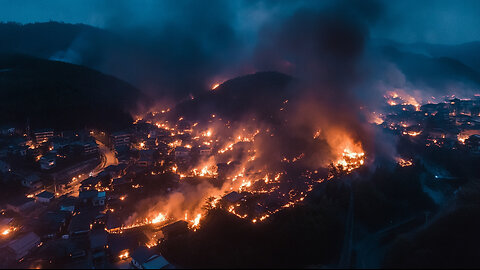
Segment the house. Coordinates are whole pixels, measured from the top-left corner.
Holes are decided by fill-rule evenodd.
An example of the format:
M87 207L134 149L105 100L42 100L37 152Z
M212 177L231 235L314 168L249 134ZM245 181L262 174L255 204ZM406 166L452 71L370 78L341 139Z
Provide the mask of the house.
M80 201L85 204L90 204L93 206L103 206L105 205L106 197L106 192L100 192L96 190L88 190L84 191L80 191L79 196Z
M141 266L143 266L142 269L166 269L171 267L170 263L162 256L158 255L156 257L152 258L146 262Z
M31 208L35 205L35 199L31 198L22 197L22 198L15 200L7 204L7 209L18 213L22 213L22 212Z
M71 141L71 140L61 137L56 137L49 140L50 146L52 150L59 150L66 147L70 145Z
M131 255L132 260L131 263L132 266L137 269L144 269L143 265L150 260L156 258L157 255L154 250L148 248L144 246L141 246L136 249L135 249Z
M41 225L39 229L41 232L42 237L48 238L52 238L54 237L61 232L62 228L66 225L67 219L70 215L70 213L69 212L61 211L55 211L53 212L52 211L45 213L40 219L40 223Z
M170 263L162 256L158 255L155 251L144 246L141 246L134 250L134 251L131 255L132 260L130 265L134 268L139 269L163 269L171 267Z
M60 210L63 211L71 213L73 213L75 209L76 201L77 203L77 198L73 197L70 197L62 196L59 205Z
M102 182L100 177L94 177L92 176L82 181L81 184L80 190L90 190L95 188L95 186Z
M239 193L235 191L229 193L222 198L222 200L229 204L234 204L236 203L244 197L244 196Z
M108 246L107 237L108 237L108 233L103 229L104 230L98 229L95 230L90 233L90 248L92 252L92 256L94 260L102 258L106 256L106 250Z
M26 187L35 189L39 188L43 185L41 181L41 178L36 174L31 174L27 176L22 180L22 185Z
M55 194L50 192L44 191L36 195L36 201L40 203L49 203L55 198Z
M40 243L41 242L39 236L32 232L30 232L16 239L11 241L7 246L6 249L6 253L10 254L15 260L19 260L27 255L33 249L37 247Z
M98 211L93 209L88 209L90 210L83 210L79 212L74 213L70 222L68 229L70 236L73 236L87 234L90 230L95 219L98 215Z
M55 167L56 165L56 155L52 154L48 154L46 155L41 157L39 161L40 165L40 168L43 170L49 170Z
M183 220L180 220L178 221L168 225L161 228L161 230L163 234L165 239L169 238L170 237L186 233L189 231L188 228L188 222L187 222Z

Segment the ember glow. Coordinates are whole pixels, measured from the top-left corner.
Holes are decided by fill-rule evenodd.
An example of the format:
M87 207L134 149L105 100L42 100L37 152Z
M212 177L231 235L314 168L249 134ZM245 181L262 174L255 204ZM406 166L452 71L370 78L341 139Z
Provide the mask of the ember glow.
M130 255L128 250L123 252L118 256L120 260L124 260L128 259Z
M406 167L414 165L412 164L414 163L410 160L401 158L396 158L398 165L402 166L400 167Z
M342 158L336 162L336 166L341 168L349 172L362 166L365 162L364 157L365 159L365 153L361 152L354 152L347 148L343 151L342 156Z
M413 106L416 111L420 111L420 104L417 100L417 99L407 93L406 91L402 90L397 90L395 91L388 91L386 95L384 96L386 100L388 105L393 106L402 105L406 106L407 105Z
M169 137L170 147L174 148L175 162L167 169L178 176L184 188L180 188L167 197L160 197L157 201L149 199L148 210L142 209L126 222L126 225L111 232L118 232L142 226L184 220L188 222L191 229L196 230L200 227L201 219L206 215L205 204L212 208L222 208L242 219L249 219L254 223L265 221L273 214L285 208L290 208L303 201L315 184L331 178L329 174L323 175L317 174L317 169L330 167L336 171L350 173L366 164L366 155L361 143L352 139L346 130L337 128L330 130L317 130L310 140L314 142L326 141L334 152L330 159L317 163L317 167L305 171L298 176L302 179L300 184L287 188L290 176L284 170L313 158L302 152L290 157L284 156L276 161L264 159L262 145L256 140L275 136L274 129L266 127L261 127L254 121L232 123L223 119L222 115L212 114L208 125L197 123L180 128L182 121L188 121L183 117L178 118L177 124L157 118L154 122L157 128L165 130ZM259 204L265 210L253 212L247 208L250 199L258 200L259 195L264 201L274 199L282 202L276 207ZM193 191L186 187L195 179L201 184ZM213 186L208 182L213 179L221 182L221 186ZM199 153L196 163L192 163L192 153ZM232 203L230 197L243 198ZM282 165L278 168L268 168L275 164ZM186 134L192 139L185 139ZM141 120L136 123L146 122Z
M113 1L112 5L82 5L80 0L42 2L42 9L26 0L0 1L0 156L0 268L175 268L442 268L470 268L479 267L478 248L480 214L480 27L479 5L473 0L458 1L444 0L426 4L419 1L337 1L213 0Z

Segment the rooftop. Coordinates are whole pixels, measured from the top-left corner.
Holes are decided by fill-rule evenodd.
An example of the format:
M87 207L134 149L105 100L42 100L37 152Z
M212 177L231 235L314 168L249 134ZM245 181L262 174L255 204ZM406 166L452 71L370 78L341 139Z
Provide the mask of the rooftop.
M44 191L36 195L36 197L48 199L53 199L55 196L55 194L47 191Z

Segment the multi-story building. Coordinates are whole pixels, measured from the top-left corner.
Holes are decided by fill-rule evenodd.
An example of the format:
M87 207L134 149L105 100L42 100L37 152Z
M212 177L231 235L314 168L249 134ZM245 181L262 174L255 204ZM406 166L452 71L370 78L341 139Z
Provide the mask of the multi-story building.
M131 137L131 133L126 131L120 131L122 132L117 132L112 134L110 137L110 143L113 149L114 148L115 149L119 147L126 146L130 147Z
M37 143L47 142L48 140L54 136L54 131L51 129L42 129L44 130L39 130L35 132L34 131L34 136Z

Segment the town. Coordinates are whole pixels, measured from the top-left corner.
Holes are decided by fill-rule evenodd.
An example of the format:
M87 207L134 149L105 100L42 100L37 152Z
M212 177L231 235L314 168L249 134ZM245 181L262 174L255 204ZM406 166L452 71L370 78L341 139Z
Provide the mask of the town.
M248 218L254 223L262 221L283 208L292 206L302 201L315 184L333 178L332 170L303 172L297 179L296 188L285 193L279 183L288 175L288 171L256 171L245 164L255 160L255 152L251 145L257 135L267 131L251 128L233 128L233 123L223 121L220 116L211 115L206 127L179 117L175 122L163 117L168 111L148 113L135 121L130 129L109 134L96 130L62 131L47 129L30 131L28 122L24 129L5 127L1 128L0 171L3 188L0 224L0 244L2 251L2 267L12 266L37 267L49 261L50 265L73 267L157 268L174 267L158 252L157 245L167 237L193 230L199 225L202 212L198 209L220 207L241 218ZM459 149L474 155L480 154L480 99L448 99L444 102L420 105L395 93L385 96L387 106L384 113L375 113L372 123L396 135L429 147ZM182 208L182 218L170 209L165 212L149 209L140 214L137 204L145 198L167 198L187 182L196 182L199 178L217 188L199 197L195 206ZM364 153L347 153L342 160L331 164L347 173L364 164ZM234 130L228 137L216 136L214 127L222 126ZM402 156L397 159L399 166L411 166L416 157ZM302 159L301 155L291 159L285 158L279 162L290 164ZM245 157L234 159L232 153L239 149L247 154ZM236 184L225 185L226 178ZM438 177L449 177L439 172ZM257 204L251 209L251 201Z

